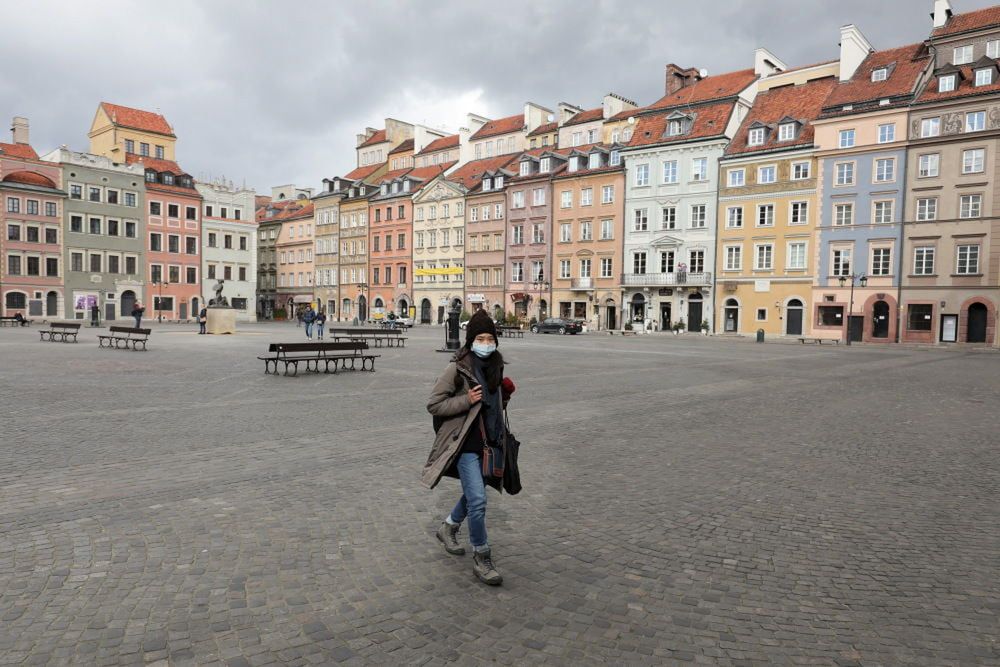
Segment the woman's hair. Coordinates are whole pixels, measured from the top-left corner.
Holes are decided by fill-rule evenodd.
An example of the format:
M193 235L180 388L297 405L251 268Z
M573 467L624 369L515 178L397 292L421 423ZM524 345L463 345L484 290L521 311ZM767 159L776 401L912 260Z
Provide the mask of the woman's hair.
M503 370L505 363L503 358L498 349L486 360L485 374L489 391L491 393L495 392L500 385L503 378ZM471 343L462 347L456 356L456 360L460 360L471 354Z

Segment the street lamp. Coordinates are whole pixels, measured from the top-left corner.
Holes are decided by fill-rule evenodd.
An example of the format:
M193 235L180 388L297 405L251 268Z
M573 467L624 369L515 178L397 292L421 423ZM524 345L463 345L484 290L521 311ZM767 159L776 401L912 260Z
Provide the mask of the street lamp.
M535 289L538 295L538 321L542 320L541 306L540 304L542 291L548 291L551 285L550 282L543 280L541 276L540 276L531 283L533 288Z
M364 291L369 289L369 286L367 282L358 282L357 287L358 291L361 292L361 296L364 296ZM361 314L359 304L360 298L356 303L356 313L355 317L359 320L359 323L364 324L360 317ZM366 309L368 306L366 297Z
M838 279L841 287L844 287L849 278L851 282L851 286L849 308L847 318L846 345L851 345L850 324L851 315L853 311L854 299L854 292L855 284L859 284L863 288L867 286L868 279L866 275L862 274L852 274L848 276L841 275Z
M162 323L162 295L163 287L169 285L169 282L161 280L156 280L158 281L153 281L154 285L159 285L159 294L157 303L157 307L158 323Z

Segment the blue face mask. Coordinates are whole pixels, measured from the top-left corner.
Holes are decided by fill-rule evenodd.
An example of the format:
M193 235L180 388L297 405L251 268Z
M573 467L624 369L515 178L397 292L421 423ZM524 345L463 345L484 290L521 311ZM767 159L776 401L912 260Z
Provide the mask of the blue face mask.
M472 352L476 354L479 357L484 359L487 358L495 352L498 347L494 344L483 344L474 342L471 347Z

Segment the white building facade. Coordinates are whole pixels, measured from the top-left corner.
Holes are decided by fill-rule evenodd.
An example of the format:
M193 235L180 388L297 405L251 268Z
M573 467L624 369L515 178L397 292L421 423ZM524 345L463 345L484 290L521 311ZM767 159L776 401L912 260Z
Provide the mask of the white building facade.
M222 182L216 183L197 183L196 188L203 198L202 223L202 302L206 304L214 297L214 286L220 278L225 282L223 294L236 311L238 321L251 322L257 319L256 297L257 285L257 224L255 218L255 193L252 189L238 188Z

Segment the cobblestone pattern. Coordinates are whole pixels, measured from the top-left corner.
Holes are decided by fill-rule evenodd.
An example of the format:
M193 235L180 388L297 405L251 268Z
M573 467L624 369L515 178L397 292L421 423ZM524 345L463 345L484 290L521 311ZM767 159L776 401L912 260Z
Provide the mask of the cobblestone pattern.
M516 497L489 495L488 521L494 554L506 581L499 590L482 586L472 577L470 557L447 556L432 533L459 493L452 479L428 493L417 480L432 437L425 396L445 362L438 329L413 332L406 350L381 349L377 373L267 377L256 357L268 342L302 336L292 325L243 325L237 337L200 337L179 326L155 327L148 353L99 350L92 331L83 329L78 346L38 344L34 331L0 331L0 394L5 414L0 456L0 664L173 665L454 664L956 665L1000 665L1000 490L996 419L1000 355L921 350L760 345L695 337L534 336L500 343L518 387L511 420L522 442L523 493Z

